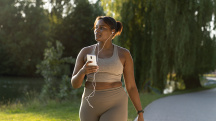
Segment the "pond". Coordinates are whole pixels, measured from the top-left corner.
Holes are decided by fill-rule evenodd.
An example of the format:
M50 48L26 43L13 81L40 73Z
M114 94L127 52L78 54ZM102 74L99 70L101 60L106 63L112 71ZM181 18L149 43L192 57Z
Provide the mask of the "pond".
M33 78L27 77L29 78L17 77L0 77L0 102L7 102L9 100L21 99L27 93L31 91L40 92L44 83L44 82L43 78Z

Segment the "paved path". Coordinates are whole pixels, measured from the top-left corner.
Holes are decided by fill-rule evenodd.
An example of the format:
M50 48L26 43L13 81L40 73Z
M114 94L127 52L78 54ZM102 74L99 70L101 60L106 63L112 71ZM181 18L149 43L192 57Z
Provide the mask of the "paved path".
M157 100L148 105L145 109L144 117L145 121L216 121L216 88L212 89L198 92L185 94L172 96L165 97Z

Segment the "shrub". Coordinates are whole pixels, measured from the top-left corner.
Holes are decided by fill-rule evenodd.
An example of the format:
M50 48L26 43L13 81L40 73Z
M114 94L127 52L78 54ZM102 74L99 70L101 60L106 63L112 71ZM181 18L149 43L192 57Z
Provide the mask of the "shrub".
M44 60L38 65L37 66L37 73L39 73L44 77L45 83L42 89L40 96L42 99L47 98L64 98L69 95L72 90L70 82L70 78L68 76L70 73L70 64L75 63L75 59L74 59L71 57L62 57L63 52L64 48L62 44L58 41L56 41L56 46L54 47L51 42L48 42L48 48L45 49L44 54Z

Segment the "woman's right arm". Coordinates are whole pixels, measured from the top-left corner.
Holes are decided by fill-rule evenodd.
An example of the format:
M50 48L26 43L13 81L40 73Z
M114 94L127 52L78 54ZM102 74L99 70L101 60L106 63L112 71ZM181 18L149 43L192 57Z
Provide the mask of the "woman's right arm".
M87 52L87 48L83 48L78 55L76 61L74 69L71 80L72 87L75 88L80 88L83 82L83 80L86 74L92 73L97 71L98 67L99 66L88 66L89 63L91 63L91 62L87 62L87 60L85 64L84 57L86 56Z

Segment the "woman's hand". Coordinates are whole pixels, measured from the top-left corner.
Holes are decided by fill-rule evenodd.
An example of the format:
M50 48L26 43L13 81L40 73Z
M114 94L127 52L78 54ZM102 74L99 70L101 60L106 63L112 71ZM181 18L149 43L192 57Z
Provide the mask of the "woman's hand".
M97 72L97 71L99 68L99 66L89 66L88 64L93 62L91 61L87 61L83 66L81 69L82 72L86 75L92 73Z
M144 121L143 113L140 113L138 116L138 120L136 121Z

